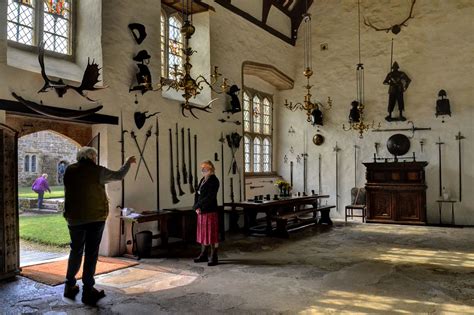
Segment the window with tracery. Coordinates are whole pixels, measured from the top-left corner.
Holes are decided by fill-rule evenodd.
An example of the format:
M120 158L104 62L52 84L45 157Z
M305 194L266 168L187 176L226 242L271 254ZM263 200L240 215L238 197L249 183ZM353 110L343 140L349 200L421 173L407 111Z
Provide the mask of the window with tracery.
M168 14L164 11L162 11L161 16L161 66L162 76L169 79L176 80L176 72L181 71L184 63L183 53L184 45L184 39L181 33L181 29L183 21L181 17L178 13Z
M64 55L72 55L72 0L8 0L7 11L7 39L12 42L29 46L38 46L42 41L46 51L53 52Z
M272 172L272 130L272 97L261 92L247 88L243 92L243 116L244 138L244 164L246 173L268 173Z

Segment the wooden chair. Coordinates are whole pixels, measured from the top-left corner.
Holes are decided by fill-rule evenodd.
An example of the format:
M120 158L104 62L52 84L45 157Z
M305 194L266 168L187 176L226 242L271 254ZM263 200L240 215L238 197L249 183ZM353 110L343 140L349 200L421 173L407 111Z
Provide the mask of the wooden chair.
M359 188L355 187L351 189L351 205L347 205L345 208L345 222L347 222L347 218L350 217L353 219L355 217L360 217L362 218L362 222L365 222L366 212L366 193L365 188ZM359 210L362 212L359 214L354 214L354 210Z

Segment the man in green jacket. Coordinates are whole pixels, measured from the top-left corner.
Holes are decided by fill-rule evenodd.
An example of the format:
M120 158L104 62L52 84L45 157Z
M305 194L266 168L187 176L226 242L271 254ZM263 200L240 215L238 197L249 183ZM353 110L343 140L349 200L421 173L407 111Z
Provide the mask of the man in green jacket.
M64 296L73 299L79 293L79 288L76 284L76 275L80 268L84 251L85 255L82 278L83 286L82 302L89 305L95 305L99 299L105 297L105 293L94 288L95 281L94 279L100 244L109 208L105 185L110 182L122 180L129 170L131 164L136 162L135 156L129 157L124 165L117 171L113 171L102 166L96 165L97 153L96 148L88 147L82 147L77 154L77 162L68 166L64 175L65 201L64 217L66 218L71 240Z

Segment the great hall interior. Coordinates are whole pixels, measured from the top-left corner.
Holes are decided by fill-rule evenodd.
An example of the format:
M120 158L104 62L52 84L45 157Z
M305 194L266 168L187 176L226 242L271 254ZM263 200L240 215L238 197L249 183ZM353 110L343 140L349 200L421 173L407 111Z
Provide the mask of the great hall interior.
M72 0L4 0L0 1L0 245L0 313L30 313L185 314L435 313L474 314L474 177L472 140L474 136L474 0L146 0L128 1ZM47 164L53 148L36 149L40 133L48 132L78 148L88 146L96 148L98 165L117 171L130 155L137 157L124 179L107 183L108 214L101 240L95 286L107 294L94 305L64 297L68 247L63 247L63 254L27 264L22 218L48 217L41 208L25 213L20 184L25 172L33 179L48 172L50 185L62 186L62 168ZM217 194L219 261L208 265L192 261L199 252L195 198L200 186L202 161L211 161L220 184ZM59 225L67 231L67 223L58 209ZM77 162L59 158L63 166ZM57 198L61 210L65 199Z

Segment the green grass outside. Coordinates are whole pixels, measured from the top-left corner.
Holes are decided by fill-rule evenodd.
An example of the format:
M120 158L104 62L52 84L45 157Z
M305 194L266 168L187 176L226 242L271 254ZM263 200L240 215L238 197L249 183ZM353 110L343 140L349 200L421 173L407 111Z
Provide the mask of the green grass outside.
M50 194L47 190L44 195L44 199L63 198L64 198L64 186L50 186L51 192ZM18 190L18 194L19 198L32 198L36 199L38 195L38 194L33 191L32 191L31 187L19 187Z
M69 230L68 232L67 224L62 214L54 214L50 215L24 216L19 216L20 232L20 238L26 240L42 244L63 247L69 245L70 241Z

